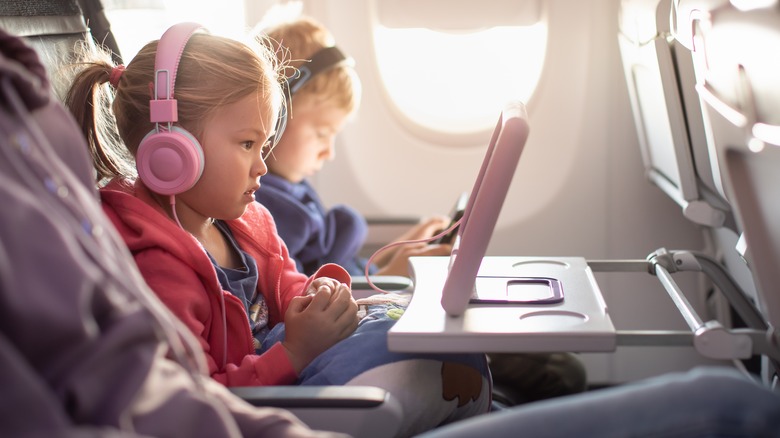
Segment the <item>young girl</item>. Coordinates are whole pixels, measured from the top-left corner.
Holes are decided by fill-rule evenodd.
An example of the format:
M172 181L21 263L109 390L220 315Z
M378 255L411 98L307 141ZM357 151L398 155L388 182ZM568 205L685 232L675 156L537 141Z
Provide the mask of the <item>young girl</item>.
M421 356L390 353L386 347L386 334L393 321L386 309L374 310L359 322L349 285L349 274L338 265L322 265L310 279L297 271L270 215L253 197L267 170L264 159L281 133L277 120L283 104L278 68L268 51L199 31L196 25L186 23L172 27L161 39L145 46L127 67L114 67L106 60L90 63L77 75L66 101L88 137L101 182L107 181L100 192L104 210L121 234L151 289L198 337L213 378L229 386L297 384L323 385L332 384L374 385L388 389L400 402L404 410L403 435L411 435L450 421L487 411L490 400L489 376L484 355ZM135 156L138 178L134 179L132 162L124 157ZM113 100L111 113L102 102ZM112 113L118 129L111 130Z
M335 137L358 107L361 93L360 81L349 60L334 45L333 38L324 26L308 17L301 18L265 29L269 38L282 48L275 52L282 59L290 58L292 65L301 69L303 73L290 78L291 107L284 136L268 161L269 173L265 178L265 183L255 194L256 199L270 210L279 225L279 233L287 245L300 270L311 274L324 263L337 263L354 275L363 275L366 260L359 257L358 253L366 238L367 228L365 218L348 205L337 205L327 210L307 179L320 170L327 161L335 157L334 143ZM414 244L392 248L377 255L376 264L370 267L370 272L382 275L397 275L408 276L408 260L409 256L450 255L451 245ZM448 226L448 218L435 217L426 220L408 230L399 240L415 240L430 237Z

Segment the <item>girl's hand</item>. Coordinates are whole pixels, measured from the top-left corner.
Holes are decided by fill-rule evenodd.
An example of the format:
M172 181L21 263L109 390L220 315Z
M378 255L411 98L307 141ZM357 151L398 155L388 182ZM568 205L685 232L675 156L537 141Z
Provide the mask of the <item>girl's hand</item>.
M298 373L320 354L336 343L352 334L358 325L357 307L349 287L333 279L327 278L318 278L313 281L305 296L294 297L291 302L285 315L286 335L285 339L282 343L287 352L294 369Z

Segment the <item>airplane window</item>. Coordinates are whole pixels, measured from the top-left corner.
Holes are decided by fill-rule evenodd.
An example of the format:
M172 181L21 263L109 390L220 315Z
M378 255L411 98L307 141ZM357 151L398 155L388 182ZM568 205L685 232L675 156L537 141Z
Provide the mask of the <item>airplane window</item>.
M246 29L244 0L221 0L217 2L210 0L103 0L104 8L125 63L128 63L145 44L152 40L158 39L167 28L176 22L191 21L202 24L213 33L236 38L241 38Z
M485 27L484 17L467 14L471 21L483 19L475 29L427 28L409 18L407 10L394 1L384 3L383 18L376 23L373 34L377 65L384 88L397 114L408 123L423 130L451 134L476 133L492 129L498 108L510 99L518 99L528 103L539 80L544 62L547 42L547 26L545 20L537 16L539 6L529 3L518 6L511 0L491 0L507 3L499 9L512 12L503 14L496 27ZM166 28L178 21L193 21L201 23L214 33L241 39L246 29L247 8L243 0L102 0L125 62L129 62L138 50L150 40L157 39ZM405 10L403 23L394 18L389 26L383 26L390 6ZM528 21L514 25L517 10L530 9Z
M544 60L547 40L547 26L543 21L527 26L501 26L470 32L445 32L422 28L391 28L377 24L373 32L377 63L384 86L397 110L412 123L440 132L458 134L491 129L495 122L496 112L508 99L517 99L528 102L539 80Z

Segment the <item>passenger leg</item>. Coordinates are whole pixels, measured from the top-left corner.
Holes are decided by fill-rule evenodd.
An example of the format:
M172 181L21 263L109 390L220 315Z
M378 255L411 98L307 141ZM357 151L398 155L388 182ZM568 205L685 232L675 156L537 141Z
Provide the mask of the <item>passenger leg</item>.
M559 396L575 394L584 391L587 383L586 370L582 362L576 354L568 353L493 353L488 355L490 369L493 379L493 396L494 402L504 406L510 406Z
M527 436L536 438L586 436L605 438L644 437L686 438L695 437L780 437L780 394L771 391L733 369L723 368L701 368L684 373L673 373L622 386L528 404L444 427L420 436L426 438L448 438L486 436Z

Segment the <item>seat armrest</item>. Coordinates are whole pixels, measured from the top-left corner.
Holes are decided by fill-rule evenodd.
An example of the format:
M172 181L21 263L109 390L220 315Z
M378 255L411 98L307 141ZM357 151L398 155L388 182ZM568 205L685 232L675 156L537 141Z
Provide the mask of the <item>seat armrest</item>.
M290 408L374 408L385 402L388 394L384 389L368 386L264 386L262 387L233 387L229 388L231 392L255 406Z
M388 392L382 388L367 386L269 386L265 387L237 387L229 388L231 392L255 406L280 408L288 410L312 429L344 433L357 438L393 438L399 433L403 420L403 413L399 402Z

